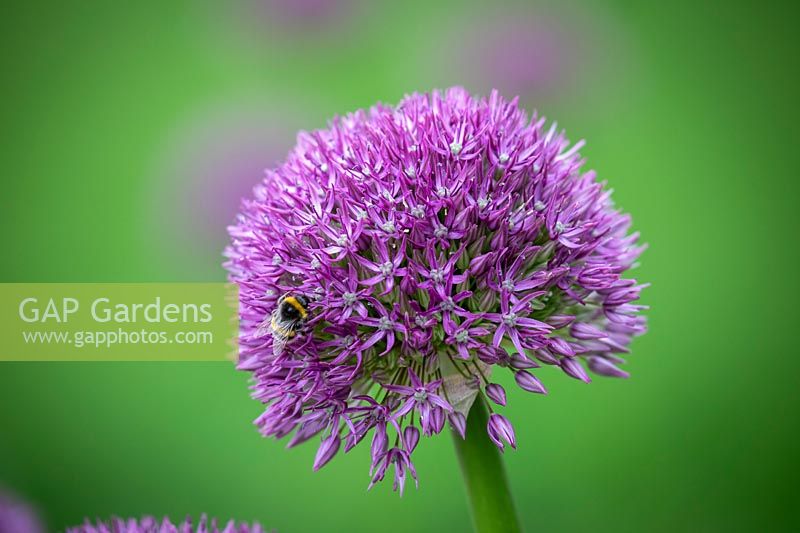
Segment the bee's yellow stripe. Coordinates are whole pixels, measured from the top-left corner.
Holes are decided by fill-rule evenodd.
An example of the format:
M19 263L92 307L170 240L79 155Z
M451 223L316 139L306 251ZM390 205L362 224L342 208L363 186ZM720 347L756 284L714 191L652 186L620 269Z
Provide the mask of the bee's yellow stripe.
M284 301L290 304L300 313L301 317L305 319L307 316L307 312L303 305L293 296L287 296Z

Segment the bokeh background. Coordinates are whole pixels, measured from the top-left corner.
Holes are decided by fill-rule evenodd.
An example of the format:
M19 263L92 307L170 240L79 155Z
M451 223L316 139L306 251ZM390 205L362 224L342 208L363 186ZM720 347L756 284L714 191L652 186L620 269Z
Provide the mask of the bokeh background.
M289 0L87 2L16 2L5 6L0 21L0 127L3 185L0 208L3 242L0 282L216 281L224 279L220 253L238 199L293 145L296 130L322 127L331 116L382 101L395 104L405 92L462 84L481 94L495 86L564 126L572 138L589 140L584 152L650 245L635 276L653 284L644 294L652 330L634 344L628 381L598 379L588 386L546 368L539 372L552 394L537 398L512 388L507 414L516 424L520 449L505 456L523 523L529 531L796 531L799 463L797 318L798 72L797 3L729 1L500 3ZM400 498L385 484L367 493L367 448L361 447L312 474L313 444L285 452L282 442L263 440L251 424L260 407L248 397L246 376L225 363L7 363L0 365L0 484L35 504L52 531L94 516L201 513L258 520L281 531L466 531L470 525L458 468L448 435L426 440L416 454L422 486Z

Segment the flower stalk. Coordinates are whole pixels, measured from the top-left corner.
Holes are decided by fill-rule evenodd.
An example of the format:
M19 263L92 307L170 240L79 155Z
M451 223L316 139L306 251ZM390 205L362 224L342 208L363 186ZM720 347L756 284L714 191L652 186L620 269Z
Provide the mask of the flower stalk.
M474 529L477 533L517 533L521 531L518 518L509 486L503 462L498 447L487 437L487 428L489 417L486 401L480 394L472 406L467 418L466 435L463 439L456 431L452 432L453 438L469 501Z

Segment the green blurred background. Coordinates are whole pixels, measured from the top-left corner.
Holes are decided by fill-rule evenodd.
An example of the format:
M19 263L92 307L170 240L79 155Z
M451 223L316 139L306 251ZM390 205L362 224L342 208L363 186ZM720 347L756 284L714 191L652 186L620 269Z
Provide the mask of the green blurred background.
M538 398L511 387L508 415L516 425L520 449L505 456L525 528L536 531L788 531L800 528L793 505L798 501L797 324L798 74L797 2L567 2L531 4L325 1L157 2L92 2L19 2L7 5L0 21L0 127L3 180L0 222L5 243L0 282L222 281L220 252L238 197L259 179L261 169L283 158L298 129L322 127L331 116L382 101L395 104L405 92L461 84L482 94L494 85L563 125L573 139L587 138L586 155L650 245L635 276L652 284L643 299L650 306L650 332L634 344L628 381L596 379L589 387L546 367L539 372L552 394ZM452 443L446 435L424 441L416 454L421 486L400 498L385 484L367 493L368 450L364 445L312 474L313 444L286 452L284 443L262 439L251 424L260 407L248 397L246 376L227 364L153 363L0 364L0 482L36 505L53 531L94 516L208 514L258 520L281 531L465 531L470 524Z

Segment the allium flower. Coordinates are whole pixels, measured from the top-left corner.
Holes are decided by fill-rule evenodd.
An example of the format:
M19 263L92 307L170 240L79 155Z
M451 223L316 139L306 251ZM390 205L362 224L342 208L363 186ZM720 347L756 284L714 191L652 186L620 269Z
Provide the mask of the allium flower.
M43 533L45 529L35 511L25 503L10 493L0 488L0 533Z
M448 24L450 28L442 32L437 64L441 69L452 72L452 76L474 82L477 87L486 87L487 81L502 91L520 95L524 102L533 97L546 98L566 89L586 75L588 60L597 60L589 43L593 37L590 31L581 30L581 21L572 16L538 6L522 5L515 7L492 5L483 10L470 10ZM456 38L470 30L476 38L466 40Z
M150 193L150 212L148 218L151 224L143 229L150 239L163 248L162 256L175 259L175 268L191 268L204 263L203 258L217 257L227 238L224 228L235 216L242 196L252 190L253 178L286 154L300 118L285 118L287 113L250 104L232 108L210 109L189 120L169 135L163 142L164 148Z
M584 365L599 375L626 376L618 366L632 338L645 330L642 307L633 304L643 286L621 276L641 253L636 234L628 234L630 219L613 208L609 195L592 171L584 172L578 149L536 115L529 119L514 100L505 102L495 91L487 98L474 98L461 88L405 97L396 108L381 105L334 120L329 129L302 134L285 164L267 173L251 199L244 200L226 255L230 279L240 285L240 368L254 373L253 395L267 407L256 423L264 435L282 437L294 432L290 447L318 435L322 442L313 468L326 464L341 449L350 450L372 430L372 483L382 480L389 466L394 466L395 487L402 491L407 475L417 479L411 456L420 435L438 434L447 422L462 436L469 407L481 389L497 406L506 404L505 390L494 382L495 373L509 371L524 391L547 392L532 372L542 365L556 366L572 377L589 382ZM260 337L253 333L272 313L280 295L301 294L309 301L307 322L282 352L274 353L270 336ZM517 445L513 426L503 415L491 413L486 432L499 448Z
M66 529L66 533L264 533L264 529L257 523L250 524L238 522L231 520L224 524L218 523L216 519L208 520L204 514L195 526L190 517L175 525L166 517L161 520L151 517L146 517L139 519L132 519L114 518L108 522L98 521L93 523L88 520L82 525Z

